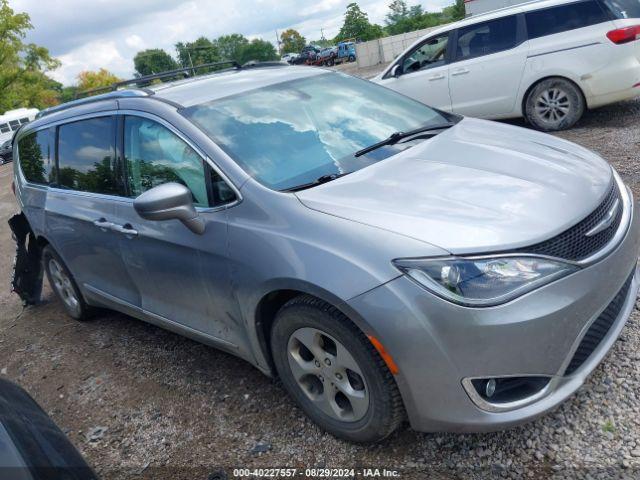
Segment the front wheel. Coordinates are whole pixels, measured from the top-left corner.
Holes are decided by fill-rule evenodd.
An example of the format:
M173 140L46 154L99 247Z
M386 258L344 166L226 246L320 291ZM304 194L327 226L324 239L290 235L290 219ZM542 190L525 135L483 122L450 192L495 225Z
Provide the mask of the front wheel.
M404 417L404 408L394 379L383 360L364 334L343 314L333 307L313 297L301 296L290 301L279 311L272 330L271 343L275 366L285 388L307 415L326 431L340 438L355 442L377 442L383 440L398 428Z
M570 128L578 122L584 113L586 106L583 94L577 86L568 80L560 78L549 78L538 83L530 92L526 99L525 106L525 117L534 128L544 131L558 131Z

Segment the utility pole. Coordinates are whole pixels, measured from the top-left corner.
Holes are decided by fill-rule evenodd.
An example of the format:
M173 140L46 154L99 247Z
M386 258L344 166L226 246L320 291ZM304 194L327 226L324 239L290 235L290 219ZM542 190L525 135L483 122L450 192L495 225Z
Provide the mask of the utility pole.
M275 32L276 36L276 43L279 55L282 56L282 48L280 39L279 34L277 28Z
M192 71L192 76L195 76L195 70L192 59L190 54L189 49L188 47L185 47L186 49L189 61Z

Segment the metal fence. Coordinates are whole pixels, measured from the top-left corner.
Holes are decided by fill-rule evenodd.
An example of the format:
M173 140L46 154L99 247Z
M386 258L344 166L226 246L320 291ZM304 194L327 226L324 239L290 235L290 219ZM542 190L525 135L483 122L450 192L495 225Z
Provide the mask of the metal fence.
M409 46L419 38L441 26L414 31L394 36L386 37L370 41L357 44L356 47L357 63L359 68L364 68L383 63L389 63L399 55Z

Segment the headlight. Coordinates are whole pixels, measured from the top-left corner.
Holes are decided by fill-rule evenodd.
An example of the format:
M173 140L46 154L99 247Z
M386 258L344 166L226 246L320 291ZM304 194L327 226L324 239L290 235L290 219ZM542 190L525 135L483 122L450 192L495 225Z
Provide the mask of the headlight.
M478 307L494 306L506 302L578 270L577 266L544 258L530 257L507 256L491 258L460 258L452 257L433 259L402 259L394 260L394 265L415 281L433 293L457 304Z

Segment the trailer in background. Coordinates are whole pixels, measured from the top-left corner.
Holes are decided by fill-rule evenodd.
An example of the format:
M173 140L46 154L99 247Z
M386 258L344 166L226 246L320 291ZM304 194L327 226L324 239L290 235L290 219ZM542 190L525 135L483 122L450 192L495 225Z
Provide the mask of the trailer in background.
M20 127L22 125L34 120L39 110L34 108L33 109L21 108L22 109L11 110L0 116L0 144L2 144L6 141L11 139L13 135Z

